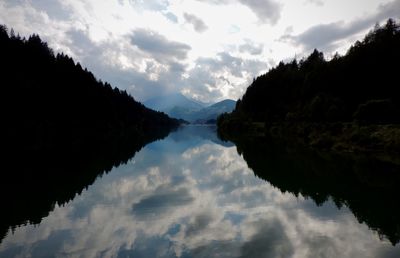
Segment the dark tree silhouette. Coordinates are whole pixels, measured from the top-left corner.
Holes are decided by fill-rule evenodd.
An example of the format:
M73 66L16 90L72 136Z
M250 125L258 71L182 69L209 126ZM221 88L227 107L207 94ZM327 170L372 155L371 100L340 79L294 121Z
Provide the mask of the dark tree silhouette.
M310 198L319 206L331 199L338 208L347 206L360 223L364 223L373 230L377 231L382 238L387 238L394 246L400 242L400 205L398 201L400 196L400 190L398 186L400 182L400 165L392 162L386 157L381 159L368 155L346 155L318 152L291 144L290 141L283 141L267 137L239 137L232 140L236 145L238 153L243 157L256 176L265 180L282 191L291 193L296 196L301 195L306 198Z
M169 118L166 114L148 109L125 92L96 79L93 74L65 54L55 54L38 35L31 35L28 39L22 38L12 30L8 32L7 26L0 25L0 115L1 123L0 144L2 169L0 175L0 199L3 206L0 221L0 237L7 232L8 228L24 223L37 223L52 210L56 203L62 205L73 198L94 181L97 176L126 161L138 150L147 143L165 136L172 129L179 125L179 121Z
M282 63L254 80L232 113L220 115L217 122L220 136L235 143L239 154L242 155L256 175L266 180L283 191L311 198L318 206L331 198L339 208L345 204L360 221L390 240L393 245L400 241L400 206L398 202L400 195L398 186L400 182L398 157L393 150L400 151L400 86L398 76L400 69L400 27L394 20L389 19L385 25L376 27L365 36L364 40L356 42L344 56L335 55L330 61L325 60L323 54L315 49L309 57L297 62ZM339 152L314 151L296 143L300 142L321 148L334 146L334 140L338 141L335 146L352 150L357 145L365 150L388 150L392 152L367 152L363 154L352 155Z
M137 135L135 137L140 138L143 133L158 127L170 127L178 125L178 121L170 118L163 113L151 110L133 99L126 91L122 91L98 80L78 63L68 56L62 53L56 55L38 35L32 35L27 39L22 39L12 33L8 35L6 26L0 26L0 67L1 95L0 95L2 122L5 131L4 138L14 142L33 147L40 145L53 144L54 140L66 143L88 141L110 140L114 137Z
M255 122L261 122L270 125L274 123L295 123L302 122L313 123L354 122L361 121L367 124L400 124L400 86L397 73L400 69L400 32L399 25L390 18L384 26L377 26L365 36L363 41L357 41L344 56L335 55L330 61L326 61L322 53L316 50L307 58L302 60L298 63L294 61L287 63L282 62L276 67L255 79L237 105L232 114L221 116L218 122L221 131L247 130Z

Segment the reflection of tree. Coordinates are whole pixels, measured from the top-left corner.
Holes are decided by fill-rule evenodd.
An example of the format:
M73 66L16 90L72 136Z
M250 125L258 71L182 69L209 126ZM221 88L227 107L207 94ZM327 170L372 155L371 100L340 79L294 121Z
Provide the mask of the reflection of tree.
M0 225L0 240L4 237L10 227L14 228L19 225L27 223L37 224L54 209L55 204L64 205L73 199L94 182L97 177L126 162L134 156L144 145L155 140L163 138L169 133L169 129L154 130L139 138L135 136L116 139L112 141L93 142L83 143L79 145L55 145L50 149L42 149L28 152L23 149L15 149L22 146L17 146L13 149L3 153L2 172L0 176L0 201L2 205L2 211Z
M379 160L372 157L351 155L347 156L313 152L295 147L291 148L286 144L279 143L275 140L264 138L254 138L252 139L235 139L238 153L242 155L249 166L257 176L269 182L284 192L289 192L297 196L300 194L313 199L317 205L321 205L330 198L334 201L338 208L344 205L349 207L360 223L365 223L372 229L377 231L380 235L388 238L394 246L400 241L400 205L399 201L400 193L398 186L400 182L400 166L383 158Z
M1 125L0 144L2 170L0 177L0 199L2 206L0 226L0 239L9 228L26 222L37 223L52 210L55 204L64 204L72 199L95 180L97 176L126 161L145 144L166 135L169 129L177 126L178 121L170 118L163 113L148 109L128 94L96 79L93 74L65 54L56 54L35 34L26 39L16 35L12 30L9 34L5 26L0 25L0 109Z

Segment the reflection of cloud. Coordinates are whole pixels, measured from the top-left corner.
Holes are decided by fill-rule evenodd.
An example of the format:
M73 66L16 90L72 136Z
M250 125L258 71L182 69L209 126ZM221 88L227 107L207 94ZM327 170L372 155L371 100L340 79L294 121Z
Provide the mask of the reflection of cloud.
M110 257L290 257L298 258L317 257L394 257L400 253L399 247L394 248L387 242L383 242L364 225L360 225L347 208L336 210L332 202L328 201L322 208L314 206L312 201L295 197L288 193L284 194L267 183L255 177L242 158L238 156L235 148L225 148L205 139L195 139L185 138L188 142L181 142L169 138L146 147L139 152L133 160L98 179L88 190L63 207L57 207L36 227L28 225L19 227L0 244L0 257L28 256L33 253L44 254L50 250L55 256ZM176 144L184 145L186 159L182 157L181 151L173 150ZM174 137L179 139L179 131ZM213 157L212 162L206 161Z
M274 220L261 221L257 222L259 230L255 235L253 235L249 241L244 243L241 248L241 253L240 257L244 257L248 258L255 257L272 257L281 258L290 257L294 254L294 250L290 240L286 234L285 229L279 220L274 219Z
M185 234L186 237L189 237L193 235L201 233L202 230L204 229L212 222L213 218L210 214L206 213L202 214L200 214L196 216L191 220L193 220L192 224L191 222L186 229Z
M132 212L136 218L147 219L153 217L157 217L161 216L167 212L171 209L176 209L180 206L184 206L188 204L194 200L187 189L182 188L177 190L164 189L160 191L157 191L152 195L143 199L139 203L135 203L132 207Z

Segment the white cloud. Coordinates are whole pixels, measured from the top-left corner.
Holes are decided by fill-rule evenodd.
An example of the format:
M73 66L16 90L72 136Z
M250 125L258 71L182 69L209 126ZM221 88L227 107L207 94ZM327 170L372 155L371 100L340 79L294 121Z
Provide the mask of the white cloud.
M201 33L207 30L208 28L208 26L199 18L194 15L188 13L184 13L183 15L186 22L192 24L195 30L196 31L200 33Z
M184 60L187 56L188 51L192 48L190 46L182 43L171 41L156 32L142 29L139 29L134 31L133 35L131 37L131 43L152 56L155 56L161 63L164 60L168 61L172 59L179 60Z
M399 9L398 1L382 0L326 1L320 6L321 1L230 0L219 1L209 0L165 0L161 1L121 0L104 1L90 0L83 1L75 0L40 0L36 1L24 0L6 0L0 2L0 21L25 36L36 32L58 52L63 52L73 56L75 60L88 67L100 79L109 81L112 85L127 90L137 98L141 100L166 92L180 91L208 102L228 98L237 99L241 96L253 77L269 68L271 64L297 56L302 56L311 48L316 47L333 52L347 47L351 41L357 38L376 21L381 21L389 17L398 17ZM282 35L285 35L286 41L282 41Z
M400 1L394 1L379 5L376 12L361 18L350 21L340 21L323 24L314 25L298 35L287 34L282 37L281 40L286 41L286 40L295 45L303 46L304 50L307 52L315 48L325 51L329 53L338 49L343 41L345 41L360 33L364 34L373 27L375 23L384 21L389 18L400 18Z

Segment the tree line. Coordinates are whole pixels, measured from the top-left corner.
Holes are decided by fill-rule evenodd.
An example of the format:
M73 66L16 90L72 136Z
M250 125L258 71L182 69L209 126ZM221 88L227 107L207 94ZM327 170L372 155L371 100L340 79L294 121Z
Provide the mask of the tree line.
M8 33L8 28L2 24L0 28L0 72L1 92L0 96L2 125L5 130L4 139L12 141L14 145L18 144L35 148L39 148L57 144L78 144L86 142L99 142L125 136L140 138L146 133L159 127L172 127L178 125L178 120L169 118L166 114L149 109L129 95L126 91L113 88L109 83L96 79L94 75L70 57L62 53L55 54L39 36L35 34L23 39L12 30Z
M237 103L235 110L230 114L225 114L219 117L218 124L221 130L242 130L254 122L263 122L266 126L276 123L292 123L305 122L318 123L355 122L365 124L398 124L400 120L400 86L398 76L400 69L400 33L399 24L390 18L383 26L377 24L374 29L369 32L362 41L358 41L342 56L336 54L329 62L324 58L324 54L316 49L306 58L299 61L295 60L287 63L281 62L267 73L255 78L242 97Z

